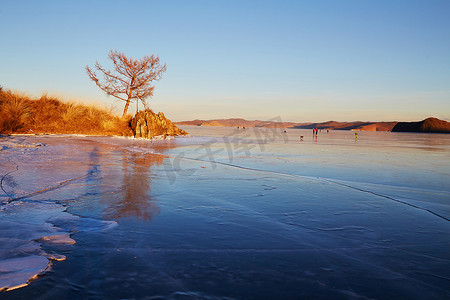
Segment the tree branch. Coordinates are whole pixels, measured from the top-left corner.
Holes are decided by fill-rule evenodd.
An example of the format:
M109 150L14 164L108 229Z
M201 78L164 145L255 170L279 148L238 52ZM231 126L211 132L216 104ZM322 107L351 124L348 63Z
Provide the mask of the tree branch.
M153 96L154 87L151 84L152 81L161 79L163 74L167 69L166 64L160 67L159 57L152 56L145 56L141 59L137 59L127 58L124 53L121 53L115 50L111 50L107 56L111 59L114 65L114 72L104 69L97 61L95 65L95 69L101 72L103 76L103 81L100 81L97 75L93 70L86 66L86 70L89 77L96 85L108 95L112 96L121 100L126 101L124 112L124 116L130 103L133 99L137 102L141 101L146 109L148 106L145 98Z

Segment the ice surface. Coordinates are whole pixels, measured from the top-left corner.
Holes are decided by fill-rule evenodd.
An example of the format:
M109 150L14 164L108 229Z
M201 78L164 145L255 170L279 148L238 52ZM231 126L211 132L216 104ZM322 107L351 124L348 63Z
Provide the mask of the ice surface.
M2 293L4 299L125 298L148 298L153 297L198 299L239 298L325 299L372 298L449 299L450 193L450 136L437 134L411 134L376 132L359 132L357 141L353 132L321 132L316 139L309 130L259 129L189 127L185 127L192 137L150 141L108 137L61 136L9 137L0 153L3 194L0 198L5 204L0 207L1 269L2 286L18 286L49 267L49 260L68 259L52 265L52 270L26 287ZM72 245L42 243L42 237L67 236L77 242ZM12 147L16 139L27 145L43 144L39 147ZM27 263L33 272L24 275Z

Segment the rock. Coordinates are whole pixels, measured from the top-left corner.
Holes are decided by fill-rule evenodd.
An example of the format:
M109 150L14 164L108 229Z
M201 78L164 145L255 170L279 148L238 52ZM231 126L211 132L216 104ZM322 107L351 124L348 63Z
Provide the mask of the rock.
M393 132L413 132L436 133L450 133L450 122L431 117L419 122L398 122L391 131Z
M160 112L157 114L150 110L143 111L139 111L131 121L130 123L133 133L136 138L147 138L149 139L157 136L161 136L165 137L170 136L186 135L188 134L185 130L180 129L175 125Z

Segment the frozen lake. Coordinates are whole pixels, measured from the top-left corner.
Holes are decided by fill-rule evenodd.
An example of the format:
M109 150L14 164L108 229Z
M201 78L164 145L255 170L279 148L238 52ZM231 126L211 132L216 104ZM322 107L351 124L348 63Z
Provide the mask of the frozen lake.
M36 274L42 274L21 288L0 292L0 299L304 299L450 299L450 135L378 132L324 131L313 137L312 130L282 129L181 126L192 136L169 140L149 141L107 137L57 136L0 136L1 207L0 211L0 289L10 289L24 285Z

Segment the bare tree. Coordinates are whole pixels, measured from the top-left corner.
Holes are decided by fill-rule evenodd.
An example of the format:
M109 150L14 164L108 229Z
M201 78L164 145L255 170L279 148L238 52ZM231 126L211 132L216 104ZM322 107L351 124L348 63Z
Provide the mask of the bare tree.
M111 50L108 56L114 64L114 71L105 70L97 61L94 68L103 74L103 81L101 82L95 73L86 65L86 70L90 78L95 82L97 86L109 95L126 102L124 109L123 116L125 116L129 106L132 101L136 101L137 110L139 100L143 103L144 107L148 109L146 98L153 96L154 87L152 81L161 79L162 73L166 72L166 64L160 65L159 57L152 54L151 56L145 56L141 59L137 59L127 58L124 53L113 50Z

